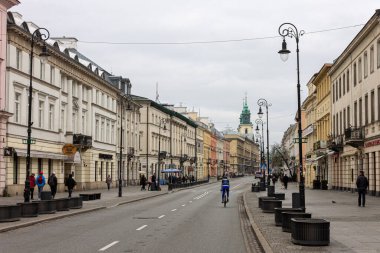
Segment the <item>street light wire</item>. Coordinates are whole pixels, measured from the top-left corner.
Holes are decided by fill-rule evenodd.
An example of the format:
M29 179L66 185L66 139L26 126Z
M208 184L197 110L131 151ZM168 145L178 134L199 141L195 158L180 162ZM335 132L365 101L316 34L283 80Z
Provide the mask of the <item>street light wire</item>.
M92 44L97 44L120 45L182 45L205 44L214 44L221 43L242 42L249 41L262 40L278 38L281 36L277 35L275 36L256 37L250 38L232 39L222 40L200 41L177 42L123 42L101 41L91 41L79 40L77 41L81 43ZM363 26L366 24L357 24L355 25L347 26L335 28L332 28L320 30L308 32L305 32L305 35L310 34L322 33L340 30L353 28Z

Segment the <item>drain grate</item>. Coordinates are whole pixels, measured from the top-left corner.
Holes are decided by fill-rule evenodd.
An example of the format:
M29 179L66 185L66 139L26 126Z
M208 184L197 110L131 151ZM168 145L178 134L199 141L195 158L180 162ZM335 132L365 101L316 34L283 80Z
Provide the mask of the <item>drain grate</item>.
M238 199L239 213L241 223L241 227L244 240L246 245L247 251L247 253L265 253L259 241L258 240L256 235L252 227L245 209L244 206L243 201L243 197L241 196L240 195Z

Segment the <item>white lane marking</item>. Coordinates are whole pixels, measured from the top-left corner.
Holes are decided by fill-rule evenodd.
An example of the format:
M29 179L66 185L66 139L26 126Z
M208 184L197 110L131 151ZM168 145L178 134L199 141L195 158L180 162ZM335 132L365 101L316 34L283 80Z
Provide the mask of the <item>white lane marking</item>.
M173 212L177 210L178 209L172 209L171 211Z
M192 201L189 201L189 203L192 203Z
M143 229L149 225L144 225L140 227L135 230L139 231Z
M111 243L100 249L98 250L100 251L104 251L116 244L120 242L119 241L115 241Z
M205 196L210 192L204 192L204 193L200 195L193 198L193 199L197 200L204 197Z
M183 204L182 207L186 206L187 205Z
M234 189L240 186L242 184L239 184L235 186L230 189Z
M166 216L164 215L162 215L157 218L160 219Z

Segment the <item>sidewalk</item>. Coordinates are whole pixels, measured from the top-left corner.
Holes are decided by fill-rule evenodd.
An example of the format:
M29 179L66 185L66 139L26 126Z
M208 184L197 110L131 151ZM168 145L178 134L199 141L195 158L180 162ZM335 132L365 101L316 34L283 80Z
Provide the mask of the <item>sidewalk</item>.
M342 252L373 253L380 252L380 241L378 237L380 232L380 198L366 195L366 207L358 207L357 202L357 193L345 192L329 190L317 190L305 189L306 211L312 214L312 218L322 218L330 221L330 245L322 247L299 246L291 243L291 233L282 232L282 228L275 226L273 213L263 213L258 206L258 197L263 196L267 196L267 192L253 192L249 191L244 193L244 203L253 228L257 235L266 252L289 252L293 253L302 252ZM292 192L298 192L298 184L292 182L286 190L280 189L280 185L276 183L276 193L285 192L285 199L282 203L283 207L292 207Z
M101 199L92 201L83 201L83 207L80 209L70 209L69 211L57 212L53 214L45 214L30 218L22 218L18 221L14 222L10 222L0 223L0 233L11 230L32 225L38 223L50 220L58 219L78 214L85 213L97 210L141 200L158 196L168 194L168 189L166 184L161 186L162 191L141 191L139 186L130 186L122 188L122 197L118 197L118 188L112 188L108 191L107 189L103 189L87 191L74 191L72 196L75 197L82 193L101 192ZM12 197L0 197L0 205L13 205L24 201L23 196L16 196ZM56 194L55 198L64 198L68 197L68 192L61 192ZM38 190L36 194L36 191L34 196L38 196ZM47 191L50 187L45 187Z

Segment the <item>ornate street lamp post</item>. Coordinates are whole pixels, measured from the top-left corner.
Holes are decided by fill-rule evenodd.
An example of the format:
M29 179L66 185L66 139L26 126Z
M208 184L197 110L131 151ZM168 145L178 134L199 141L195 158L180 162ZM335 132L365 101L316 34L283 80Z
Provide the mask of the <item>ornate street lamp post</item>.
M255 120L256 125L256 129L255 130L257 135L260 139L260 150L261 158L260 163L265 163L264 146L264 126L263 128L264 123L261 118ZM264 183L265 181L265 171L264 169L263 177ZM261 123L261 130L262 132L260 136L260 131L259 126Z
M31 145L30 147L32 141L31 136L32 129L31 129L33 122L31 121L32 111L32 97L33 89L32 85L33 73L33 64L34 44L39 40L43 41L42 51L39 55L41 62L45 62L50 55L47 50L46 42L50 37L49 31L45 28L37 28L33 33L31 37L31 42L30 65L30 84L29 88L28 107L28 117L27 136L27 146L26 169L26 174L24 194L24 202L30 202L30 182L29 180L31 164L31 159L30 155L31 149Z
M159 122L159 134L158 153L158 173L157 178L158 180L156 190L158 191L160 188L160 171L161 161L162 161L164 157L162 153L161 155L161 128L163 123L163 129L165 132L166 128L166 120L165 118L161 118Z
M183 174L184 172L183 163L185 162L185 158L183 154L183 142L187 143L186 142L186 134L182 133L180 139L181 146L180 153L181 151L180 156L180 168L182 171Z
M298 115L297 119L298 123L298 134L299 156L299 163L300 181L299 188L300 200L300 204L301 208L305 208L305 190L303 172L303 166L302 143L302 136L301 113L301 106L300 83L299 59L299 38L306 32L302 31L304 30L298 31L297 27L291 23L284 23L280 25L278 30L280 35L283 37L282 48L278 53L280 54L282 60L285 61L287 60L290 52L287 48L287 44L285 38L286 37L295 38L296 42L297 67L297 86L298 108Z
M268 186L270 182L269 179L269 165L270 161L269 152L269 122L268 109L272 104L267 101L266 99L262 98L260 98L257 103L260 106L259 109L258 115L260 119L263 117L262 107L263 105L266 109L266 124L267 144L266 148L267 152L267 161L268 179ZM265 173L264 175L264 183L265 181Z

